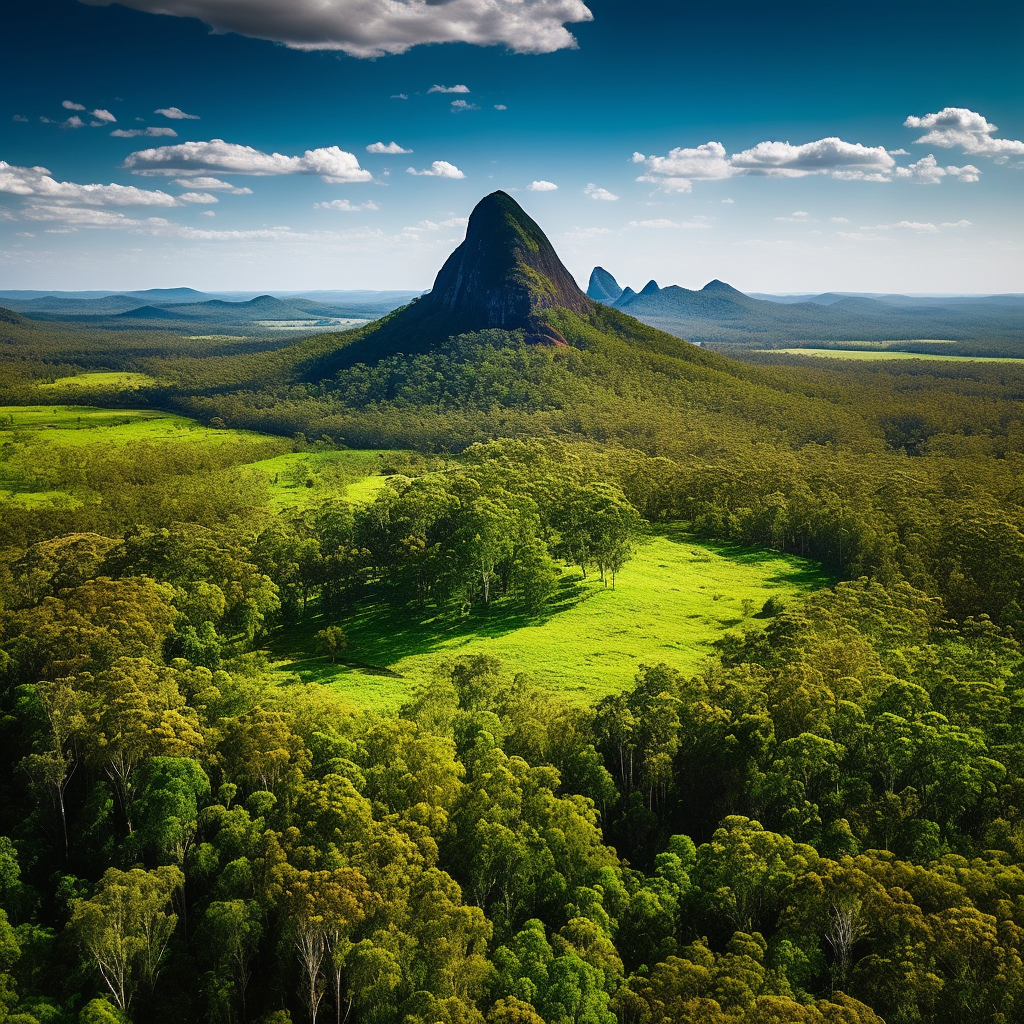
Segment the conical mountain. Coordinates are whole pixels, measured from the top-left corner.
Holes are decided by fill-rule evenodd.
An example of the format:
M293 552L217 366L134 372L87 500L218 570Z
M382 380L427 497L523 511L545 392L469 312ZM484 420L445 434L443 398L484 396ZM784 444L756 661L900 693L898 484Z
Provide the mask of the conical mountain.
M437 276L432 290L422 301L427 308L473 319L479 328L492 327L511 329L529 326L536 312L543 309L563 308L582 313L589 312L591 304L564 266L543 231L508 194L500 190L482 198L470 216L465 240L447 260Z
M725 295L746 297L743 293L728 284L717 279L713 279L704 286L701 291L707 293L717 293Z
M542 230L508 193L499 190L483 198L470 214L465 240L448 258L437 275L431 291L370 326L349 344L310 365L304 373L317 379L359 362L373 362L396 353L420 353L444 347L453 336L489 329L525 330L527 342L549 345L566 345L563 335L546 323L544 314L557 308L586 316L594 306L579 288Z
M608 304L614 303L624 291L612 274L599 265L593 269L586 294L592 299Z

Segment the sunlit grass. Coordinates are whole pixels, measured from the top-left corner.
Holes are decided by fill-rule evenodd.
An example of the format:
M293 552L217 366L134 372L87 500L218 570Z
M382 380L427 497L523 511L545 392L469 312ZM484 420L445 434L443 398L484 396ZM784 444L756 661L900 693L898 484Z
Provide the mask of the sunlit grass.
M314 633L326 623L318 619L281 633L272 648L280 670L326 683L357 705L387 709L402 703L444 657L485 653L503 660L512 671L526 671L547 691L573 703L586 704L630 685L640 664L665 663L686 673L697 672L714 650L712 645L730 629L759 623L755 617L769 597L791 598L825 584L828 580L811 562L773 552L700 542L678 530L651 537L621 573L614 592L592 576L583 582L574 568L564 572L559 593L545 615L529 616L498 608L464 617L453 615L439 618L370 604L342 623L350 637L344 664L334 665L315 653Z
M354 503L369 502L386 482L387 477L381 474L384 459L390 452L386 450L345 450L286 454L250 464L265 475L270 486L270 504L273 509L302 508L330 496L338 496Z
M127 372L99 371L62 377L48 383L41 383L36 386L43 390L59 390L64 388L120 391L121 390L132 390L157 384L156 379L145 373Z
M942 354L940 353L899 351L887 349L826 349L791 347L757 351L775 354L800 355L847 360L906 360L959 361L1009 363L1024 363L1024 358ZM945 344L945 342L932 341L931 344Z

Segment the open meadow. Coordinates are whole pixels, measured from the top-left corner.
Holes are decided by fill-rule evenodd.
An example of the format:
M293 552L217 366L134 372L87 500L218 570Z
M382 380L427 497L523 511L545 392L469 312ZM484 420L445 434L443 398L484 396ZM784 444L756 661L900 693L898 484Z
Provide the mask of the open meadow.
M665 664L687 674L698 672L715 651L714 644L729 630L756 628L765 621L756 617L770 597L783 604L827 583L830 578L811 562L776 552L703 542L678 528L647 537L618 576L614 591L592 574L583 581L577 568L564 568L555 598L540 616L494 609L493 613L419 615L411 608L396 612L372 602L346 620L348 645L336 665L324 655L308 657L316 649L311 635L325 624L320 619L281 634L271 648L278 669L304 680L325 683L355 707L391 711L427 682L444 658L486 654L528 674L542 691L582 707L629 685L641 665Z

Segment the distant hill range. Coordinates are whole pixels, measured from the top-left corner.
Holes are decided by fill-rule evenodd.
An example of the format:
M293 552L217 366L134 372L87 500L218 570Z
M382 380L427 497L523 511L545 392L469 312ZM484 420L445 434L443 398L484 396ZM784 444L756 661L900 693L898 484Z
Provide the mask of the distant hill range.
M748 295L716 279L696 291L673 285L662 288L653 279L638 293L629 287L623 289L608 271L597 266L592 273L587 293L592 299L615 307L652 326L699 344L736 344L754 347L768 347L806 341L874 341L932 339L966 340L993 339L1024 341L1024 295L926 297L897 295L868 296L833 293L793 296Z
M316 291L305 293L283 293L278 296L248 293L207 293L188 288L172 288L118 293L106 292L54 292L0 291L0 304L34 319L76 322L84 325L121 327L181 324L233 326L238 327L257 325L265 321L308 321L310 327L317 327L320 320L351 319L374 320L407 303L420 293L404 291Z

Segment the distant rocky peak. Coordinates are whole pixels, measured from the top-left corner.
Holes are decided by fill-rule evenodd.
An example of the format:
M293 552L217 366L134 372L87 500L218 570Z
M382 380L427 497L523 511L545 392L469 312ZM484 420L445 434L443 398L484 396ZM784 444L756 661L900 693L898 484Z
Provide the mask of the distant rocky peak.
M590 298L603 303L612 303L622 295L623 291L612 274L603 268L598 266L593 269L586 294Z

